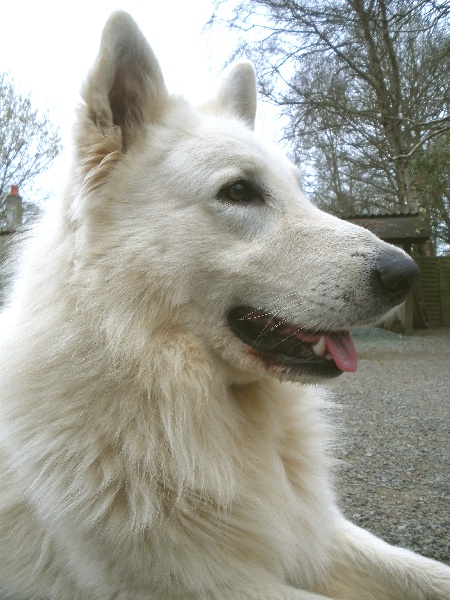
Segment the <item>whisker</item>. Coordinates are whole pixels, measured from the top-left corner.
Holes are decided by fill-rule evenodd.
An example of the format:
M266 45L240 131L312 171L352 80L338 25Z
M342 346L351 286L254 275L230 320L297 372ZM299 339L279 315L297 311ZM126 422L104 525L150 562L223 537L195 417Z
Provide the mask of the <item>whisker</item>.
M271 312L268 310L267 306L263 307L257 307L252 311L248 313L245 317L241 317L240 320L245 320L252 317L253 314L257 317L263 316L261 317L271 316ZM278 303L279 301L289 297L298 295L298 292L291 292L291 293L283 295L268 302L268 306ZM276 314L281 311L285 307L279 309ZM289 303L288 306L293 303Z
M163 343L163 345L166 340L173 325L175 324L176 320L181 313L183 311L180 309L174 316L171 323L168 328L164 336L162 343Z
M274 331L278 327L283 324L289 322L287 318L283 317L268 330L269 323L264 327L256 339L254 343L256 345L261 342L264 337ZM286 310L290 306L296 302L292 301L281 308L276 312L274 314L270 314L270 316L275 317L281 312Z

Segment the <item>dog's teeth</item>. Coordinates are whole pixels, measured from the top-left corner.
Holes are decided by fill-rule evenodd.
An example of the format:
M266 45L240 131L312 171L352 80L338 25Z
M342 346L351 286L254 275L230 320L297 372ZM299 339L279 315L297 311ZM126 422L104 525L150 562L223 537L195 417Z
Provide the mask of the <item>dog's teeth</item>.
M324 354L326 349L326 341L324 336L322 336L317 343L312 346L312 348L315 354L320 357L323 357Z
M285 336L289 336L293 334L293 328L287 325L280 325L277 330L277 332L281 335Z

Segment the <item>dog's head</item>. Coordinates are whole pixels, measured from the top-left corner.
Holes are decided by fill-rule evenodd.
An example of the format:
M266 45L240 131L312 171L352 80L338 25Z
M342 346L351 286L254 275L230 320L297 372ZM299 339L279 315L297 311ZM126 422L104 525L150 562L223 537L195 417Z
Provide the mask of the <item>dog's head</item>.
M87 285L98 285L91 295L98 298L101 281L105 314L109 311L110 299L123 310L117 314L117 325L146 317L149 337L183 329L196 337L213 357L243 376L273 375L295 380L328 377L356 369L356 354L348 329L380 319L403 300L418 276L417 266L404 252L386 244L367 231L321 212L303 196L298 170L274 148L261 141L253 132L256 104L254 68L247 62L238 62L228 69L216 98L195 110L185 100L168 95L156 57L132 19L124 13L115 13L105 27L99 56L85 86L76 137L77 169L70 213L78 238L77 258L81 269L90 274Z

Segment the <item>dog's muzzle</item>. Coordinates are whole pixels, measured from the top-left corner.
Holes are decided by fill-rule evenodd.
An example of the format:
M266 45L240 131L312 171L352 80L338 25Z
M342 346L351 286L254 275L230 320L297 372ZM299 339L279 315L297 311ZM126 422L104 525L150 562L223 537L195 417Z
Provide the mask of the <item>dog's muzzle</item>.
M345 371L355 371L357 367L356 350L349 332L345 330L321 331L316 327L304 328L290 322L279 314L275 315L261 308L242 305L233 307L227 314L228 325L233 333L251 349L253 353L273 372L281 370L286 375L314 375L320 377L333 377ZM387 248L374 257L369 268L369 281L375 314L374 319L387 312L403 301L418 279L420 271L415 261L395 248Z

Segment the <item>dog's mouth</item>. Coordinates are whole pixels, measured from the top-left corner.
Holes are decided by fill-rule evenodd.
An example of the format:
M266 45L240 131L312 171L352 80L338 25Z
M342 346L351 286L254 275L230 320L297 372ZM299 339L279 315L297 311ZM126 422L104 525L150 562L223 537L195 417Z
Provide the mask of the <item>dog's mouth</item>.
M262 310L244 306L239 306L230 310L227 316L228 323L231 330L241 341L250 346L253 350L265 363L267 367L273 369L280 368L286 371L328 377L340 375L343 371L354 372L357 368L357 361L356 350L350 333L344 330L335 332L310 331L299 327L282 318L277 317Z

